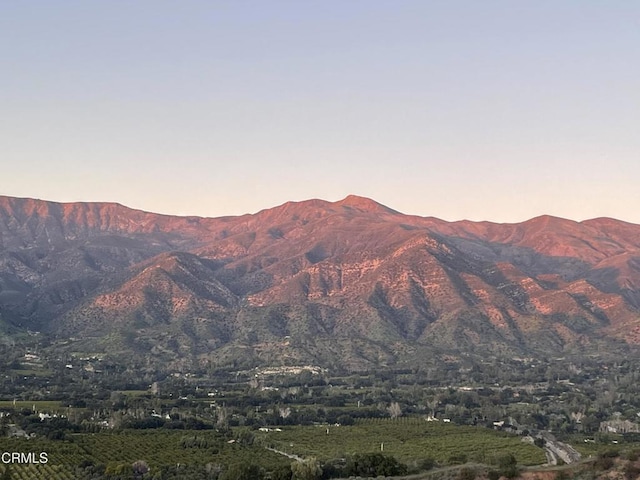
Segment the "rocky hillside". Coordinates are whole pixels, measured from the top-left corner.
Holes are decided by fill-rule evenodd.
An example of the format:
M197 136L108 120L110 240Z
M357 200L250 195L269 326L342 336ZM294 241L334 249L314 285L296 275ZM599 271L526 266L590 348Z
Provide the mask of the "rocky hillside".
M81 203L65 204L0 196L0 323L6 333L27 329L41 331L58 338L76 338L78 348L158 357L174 366L198 364L273 364L311 362L322 365L355 368L418 363L426 355L492 354L530 356L584 352L627 350L640 343L640 226L612 219L596 219L580 222L545 216L517 224L460 221L451 222L402 214L366 198L350 196L336 203L314 200L286 204L251 215L221 218L175 217L136 211L117 204Z

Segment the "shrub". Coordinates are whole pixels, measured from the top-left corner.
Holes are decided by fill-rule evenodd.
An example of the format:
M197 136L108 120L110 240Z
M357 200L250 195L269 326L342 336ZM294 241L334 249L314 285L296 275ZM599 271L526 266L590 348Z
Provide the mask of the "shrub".
M626 457L628 460L634 462L640 458L640 449L635 449L628 452L627 451Z
M599 470L608 470L613 467L614 463L614 462L613 458L600 454L594 463L594 467Z
M393 457L384 455L380 453L369 453L367 454L356 454L348 460L345 469L346 476L363 476L367 477L386 476L395 476L407 474L407 467L399 462Z
M355 422L352 416L348 415L339 415L337 419L337 423L347 426L354 425Z
M292 480L292 471L290 465L281 465L274 469L270 476L271 480Z
M640 476L640 467L633 464L634 463L630 463L625 466L624 473L626 479L629 480L633 480Z
M314 457L300 461L296 461L291 464L291 477L294 480L316 480L320 478L322 474L322 468L317 460Z
M487 474L487 476L488 480L499 480L500 476L500 474L498 471L494 470L490 470Z
M465 467L460 470L460 471L457 477L458 480L474 480L476 476L476 471L471 468Z
M431 458L426 458L421 460L419 464L419 468L421 471L425 471L430 470L434 468L436 464L435 460Z
M619 450L615 449L611 449L601 453L600 456L610 458L617 458L620 454Z

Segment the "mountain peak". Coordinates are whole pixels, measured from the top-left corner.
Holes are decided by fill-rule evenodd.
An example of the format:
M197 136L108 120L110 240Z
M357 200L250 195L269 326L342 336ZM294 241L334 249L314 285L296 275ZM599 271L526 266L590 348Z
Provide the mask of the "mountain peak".
M400 213L369 198L351 194L334 204L336 205L359 210L364 212L379 213L389 213L396 214Z

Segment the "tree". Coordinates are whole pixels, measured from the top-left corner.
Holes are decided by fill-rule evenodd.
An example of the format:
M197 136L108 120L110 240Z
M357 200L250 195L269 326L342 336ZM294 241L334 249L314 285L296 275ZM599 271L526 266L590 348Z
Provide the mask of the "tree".
M503 476L507 478L513 478L519 475L519 471L517 465L517 460L513 454L509 453L510 454L501 455L496 458L496 462L499 468L499 473Z
M384 476L396 476L406 474L407 470L406 466L398 462L394 457L386 456L380 453L368 453L366 454L357 454L349 458L345 467L345 474L348 476L365 476L369 477Z
M460 480L474 480L476 477L476 473L473 469L468 467L464 467L459 471L457 479Z
M296 461L291 464L292 480L318 480L322 475L322 469L318 461L315 457L311 457L300 461Z
M285 465L276 467L271 474L271 480L292 480L292 467Z
M435 460L432 458L425 458L420 461L419 466L419 467L421 471L425 471L430 470L434 468L436 464Z
M237 463L229 466L229 468L222 473L219 478L221 480L261 480L264 478L264 474L259 466L251 463Z
M11 472L10 470L10 466L7 464L4 469L4 470L1 476L0 475L0 480L11 480L12 478Z
M141 477L147 473L149 472L149 467L146 461L142 460L135 461L132 465L133 472L136 477Z
M237 431L236 438L235 438L238 443L242 445L253 445L255 440L255 436L248 428L244 428Z
M387 409L391 417L392 418L396 418L402 415L402 410L398 402L392 402L388 408Z

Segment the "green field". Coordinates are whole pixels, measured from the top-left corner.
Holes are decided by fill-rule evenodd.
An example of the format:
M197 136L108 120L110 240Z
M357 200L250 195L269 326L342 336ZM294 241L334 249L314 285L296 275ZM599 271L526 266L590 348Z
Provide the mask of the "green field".
M305 457L315 456L322 460L341 458L358 453L378 453L383 442L385 454L392 455L404 463L411 464L426 458L432 458L442 465L466 462L490 462L496 455L512 453L521 465L541 464L545 462L544 450L521 441L520 437L509 435L480 427L466 427L437 423L427 423L422 418L404 418L396 419L374 419L361 421L352 426L301 426L281 427L282 431L252 431L253 437L246 428L233 430L232 437L249 439L243 444L231 441L229 436L215 431L157 430L138 430L68 435L66 440L49 440L42 438L0 438L0 449L5 452L46 452L49 460L45 465L12 465L12 478L26 480L36 479L67 480L81 478L82 465L102 465L112 471L120 466L129 466L142 459L156 472L162 469L203 468L208 464L225 468L237 462L256 463L267 471L290 464L292 460L283 455L269 451L264 447L272 447L285 452Z
M180 469L185 466L203 466L209 464L224 466L240 462L250 462L258 464L268 471L282 465L289 465L292 460L255 445L240 445L236 443L229 443L226 437L213 431L186 431L147 430L143 431L127 431L116 433L80 434L72 435L69 440L57 441L42 439L0 438L0 450L4 452L46 452L48 456L47 464L23 465L11 465L12 478L26 480L71 480L79 478L78 469L82 462L89 462L94 465L100 464L112 469L118 465L129 465L139 460L144 460L154 472L162 468Z
M394 419L373 419L361 421L352 426L329 426L329 434L326 433L327 426L303 426L281 427L282 431L258 432L256 434L264 444L285 452L302 456L315 456L321 459L341 458L358 453L369 453L380 452L383 443L383 453L394 456L401 461L407 463L426 458L432 458L443 465L462 454L470 461L481 462L490 461L493 456L501 454L512 453L520 465L536 465L546 463L545 455L542 449L522 441L520 437L490 430L483 427L466 427L434 422L429 423L420 418L405 418Z

